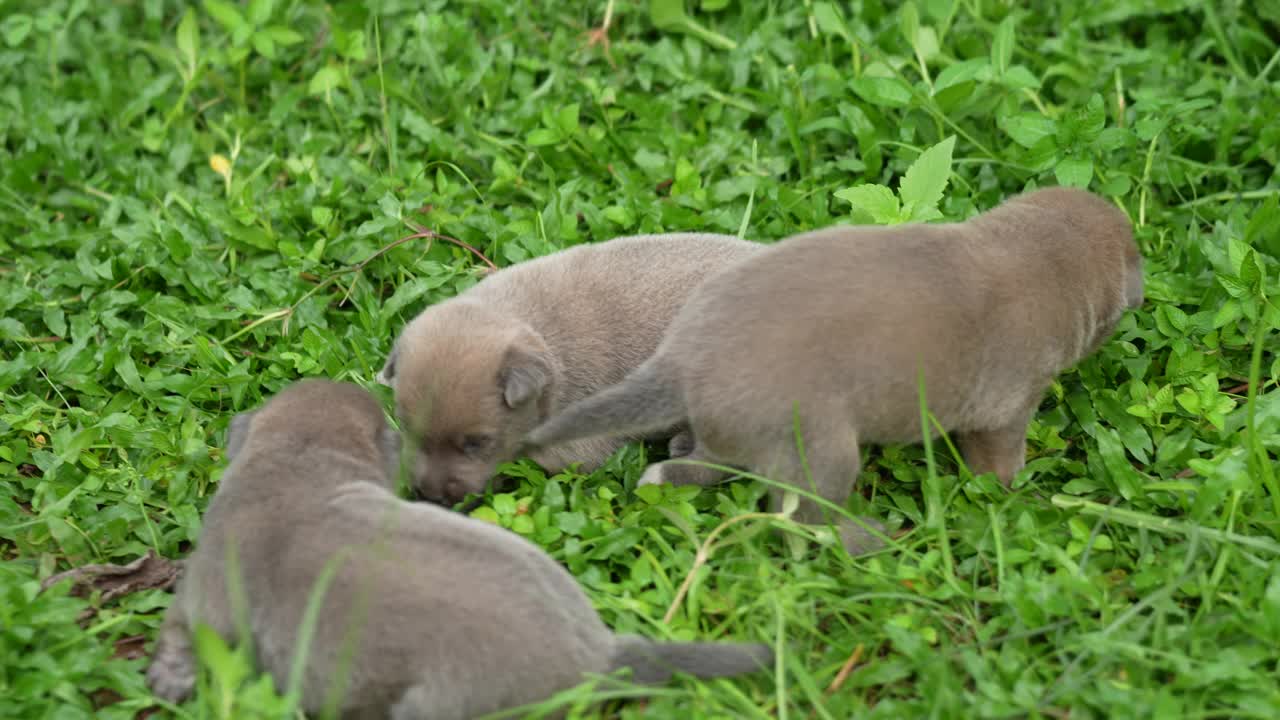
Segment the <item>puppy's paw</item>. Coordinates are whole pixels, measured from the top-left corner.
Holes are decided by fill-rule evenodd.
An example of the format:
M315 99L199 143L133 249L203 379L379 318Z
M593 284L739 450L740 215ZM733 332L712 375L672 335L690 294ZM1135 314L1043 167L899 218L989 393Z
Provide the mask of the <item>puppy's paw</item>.
M671 458L675 458L685 456L691 454L697 446L696 439L691 431L685 430L671 437L668 443L668 453Z
M662 464L655 464L648 467L644 472L638 482L636 486L655 485L668 484L664 476L664 469Z
M195 684L196 669L194 658L184 654L170 651L166 652L158 652L147 671L147 683L155 696L173 703L180 703L192 694Z
M886 527L878 520L866 516L858 518L867 526L873 528L875 532L856 522L842 518L838 525L841 542L849 555L855 557L872 553L885 547L887 543L881 536L886 535Z

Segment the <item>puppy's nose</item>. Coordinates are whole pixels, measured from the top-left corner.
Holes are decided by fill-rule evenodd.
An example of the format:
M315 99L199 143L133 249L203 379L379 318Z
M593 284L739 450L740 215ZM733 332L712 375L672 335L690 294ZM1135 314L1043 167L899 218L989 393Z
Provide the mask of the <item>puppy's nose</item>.
M455 503L460 501L466 496L466 491L461 482L457 480L450 480L445 484L444 491L445 497L451 502Z

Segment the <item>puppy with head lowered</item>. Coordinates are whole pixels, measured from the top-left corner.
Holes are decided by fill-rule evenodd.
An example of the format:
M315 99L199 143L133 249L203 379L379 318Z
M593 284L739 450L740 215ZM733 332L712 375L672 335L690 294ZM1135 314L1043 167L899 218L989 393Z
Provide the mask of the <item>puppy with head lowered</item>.
M403 329L378 378L395 388L397 416L413 445L411 482L419 497L454 504L467 494L483 492L498 463L518 458L524 436L547 417L572 402L618 382L654 352L668 324L695 286L722 267L762 249L758 244L728 236L690 233L619 238L604 243L582 245L512 266L487 277L461 295L426 309ZM531 457L552 473L578 461L585 472L599 466L630 437L625 432L542 446ZM649 427L648 437L671 436L678 427Z
M191 556L163 624L148 673L148 682L157 696L179 702L192 692L196 670L191 631L201 622L228 641L251 641L260 667L271 674L282 690L289 677L308 597L321 577L332 568L303 668L301 709L319 713L335 697L339 717L461 720L537 701L582 682L586 673L604 674L626 667L638 683L664 682L674 669L705 677L725 676L765 668L773 659L768 645L653 642L639 636L616 636L605 626L572 576L541 549L506 530L433 505L402 501L392 493L399 435L391 431L377 402L359 386L311 380L292 385L260 409L233 419L226 449L231 462L206 513L198 547Z
M555 444L600 433L634 433L688 421L697 444L688 458L744 468L802 487L842 506L860 469L859 445L920 441L922 434L918 387L922 373L928 408L948 432L956 433L967 465L975 473L993 472L1007 486L1025 462L1025 430L1051 378L1093 352L1110 336L1123 312L1143 301L1143 264L1126 216L1113 204L1082 190L1051 188L1025 193L967 221L950 224L828 228L787 238L711 277L686 302L655 354L621 383L573 405L530 433L532 446ZM649 467L641 483L708 484L726 476L709 468L670 461ZM867 538L850 524L840 529L847 548L863 551ZM822 518L820 505L802 499L797 518L811 522ZM803 442L803 459L795 443L796 417Z

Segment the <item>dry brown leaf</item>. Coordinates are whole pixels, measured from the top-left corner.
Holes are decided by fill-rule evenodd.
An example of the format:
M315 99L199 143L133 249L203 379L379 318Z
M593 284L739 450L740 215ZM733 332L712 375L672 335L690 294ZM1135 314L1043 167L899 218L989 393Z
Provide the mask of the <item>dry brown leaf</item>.
M105 602L124 595L149 589L169 589L180 575L181 565L156 554L153 550L148 550L147 554L125 565L107 564L90 564L50 576L41 583L42 590L68 579L74 583L70 594L81 597L89 596L95 589L101 591L101 601Z

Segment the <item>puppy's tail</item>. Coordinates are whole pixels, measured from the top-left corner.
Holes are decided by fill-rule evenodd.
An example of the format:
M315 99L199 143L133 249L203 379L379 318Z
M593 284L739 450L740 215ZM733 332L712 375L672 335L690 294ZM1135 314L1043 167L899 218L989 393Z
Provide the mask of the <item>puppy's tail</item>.
M607 434L617 436L633 435L637 436L670 428L685 420L686 414L682 394L672 373L661 368L654 358L650 358L619 383L572 404L530 432L524 441L530 447L546 447L576 439Z
M659 684L667 682L675 671L683 672L703 679L733 676L768 669L773 665L775 657L773 649L767 645L747 643L659 643L636 635L622 635L617 637L611 672L625 668L631 669L631 681L642 684Z

